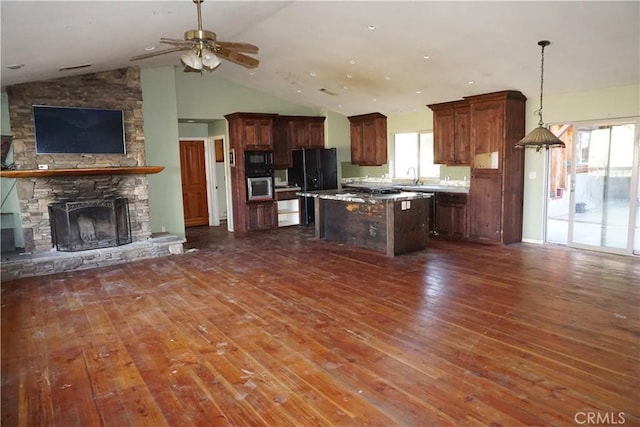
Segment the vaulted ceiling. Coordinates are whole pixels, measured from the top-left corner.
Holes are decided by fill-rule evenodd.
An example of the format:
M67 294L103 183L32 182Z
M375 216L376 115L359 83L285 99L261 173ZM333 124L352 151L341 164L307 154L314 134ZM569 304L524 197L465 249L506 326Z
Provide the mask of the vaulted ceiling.
M390 116L424 109L426 104L454 100L463 96L515 88L534 100L539 95L540 57L539 39L548 39L552 43L545 51L545 95L640 83L640 2L544 1L527 2L341 1L206 1L202 5L203 29L216 32L219 40L247 42L258 46L260 65L252 71L226 61L214 72L226 79L298 104L325 108L348 115L378 111ZM132 63L129 57L145 53L145 47L169 48L158 43L160 37L181 39L186 30L197 28L196 7L192 0L158 1L2 1L1 6L1 86L137 65L141 68L180 64L178 52ZM67 71L60 68L84 64L90 67ZM24 63L18 70L6 67Z

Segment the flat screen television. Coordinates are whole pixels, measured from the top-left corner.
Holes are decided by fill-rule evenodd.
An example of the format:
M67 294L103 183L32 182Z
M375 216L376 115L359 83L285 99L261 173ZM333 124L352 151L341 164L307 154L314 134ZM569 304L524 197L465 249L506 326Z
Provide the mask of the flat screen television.
M102 154L122 154L126 152L123 111L119 110L47 106L34 105L33 109L36 147L36 154L85 154L89 153Z

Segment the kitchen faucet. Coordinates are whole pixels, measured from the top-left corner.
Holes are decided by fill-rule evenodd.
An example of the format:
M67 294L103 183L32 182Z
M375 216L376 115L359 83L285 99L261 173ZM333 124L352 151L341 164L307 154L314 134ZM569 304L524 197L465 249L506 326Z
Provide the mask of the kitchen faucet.
M413 167L409 167L406 173L409 174L410 171L413 170L413 177L414 175L413 183L418 185L419 181L417 177L417 173L415 168Z

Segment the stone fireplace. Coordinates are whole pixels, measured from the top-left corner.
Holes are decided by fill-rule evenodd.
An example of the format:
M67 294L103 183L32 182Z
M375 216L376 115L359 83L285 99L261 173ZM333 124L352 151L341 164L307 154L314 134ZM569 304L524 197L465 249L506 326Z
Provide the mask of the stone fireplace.
M90 171L86 173L53 173L40 176L30 176L16 179L16 192L20 210L19 214L25 254L49 256L54 252L62 251L58 235L54 240L52 234L52 215L57 215L59 204L74 201L83 203L89 200L117 200L126 199L129 220L128 229L124 241L131 242L130 246L140 242L144 246L152 240L148 199L148 183L146 174L136 170L145 166L145 143L143 131L142 94L139 68L133 67L123 69L11 86L7 88L10 122L13 135L13 158L16 171L32 171L45 170L50 173L59 170ZM35 135L33 123L33 105L114 109L123 110L126 154L36 154ZM158 248L135 252L139 258L162 255ZM166 253L182 252L182 240L174 236L173 246ZM45 274L61 270L47 267L26 275ZM103 218L94 218L90 221L95 231L98 222L103 225ZM71 252L76 260L82 257L83 252ZM89 251L100 250L101 243ZM2 271L4 280L6 271L3 261ZM119 256L108 255L110 262ZM53 226L58 230L60 225L55 220ZM120 169L133 170L126 173L120 173ZM179 239L179 249L174 239ZM85 242L87 247L93 245ZM135 255L129 254L125 259Z

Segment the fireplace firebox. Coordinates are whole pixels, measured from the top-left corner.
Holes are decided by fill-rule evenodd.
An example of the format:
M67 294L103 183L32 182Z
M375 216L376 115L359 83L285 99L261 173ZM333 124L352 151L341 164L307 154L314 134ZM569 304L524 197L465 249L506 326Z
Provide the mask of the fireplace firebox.
M118 246L128 244L132 242L128 202L128 198L107 198L103 199L68 201L50 204L48 207L51 225L53 246L59 251L71 252Z

